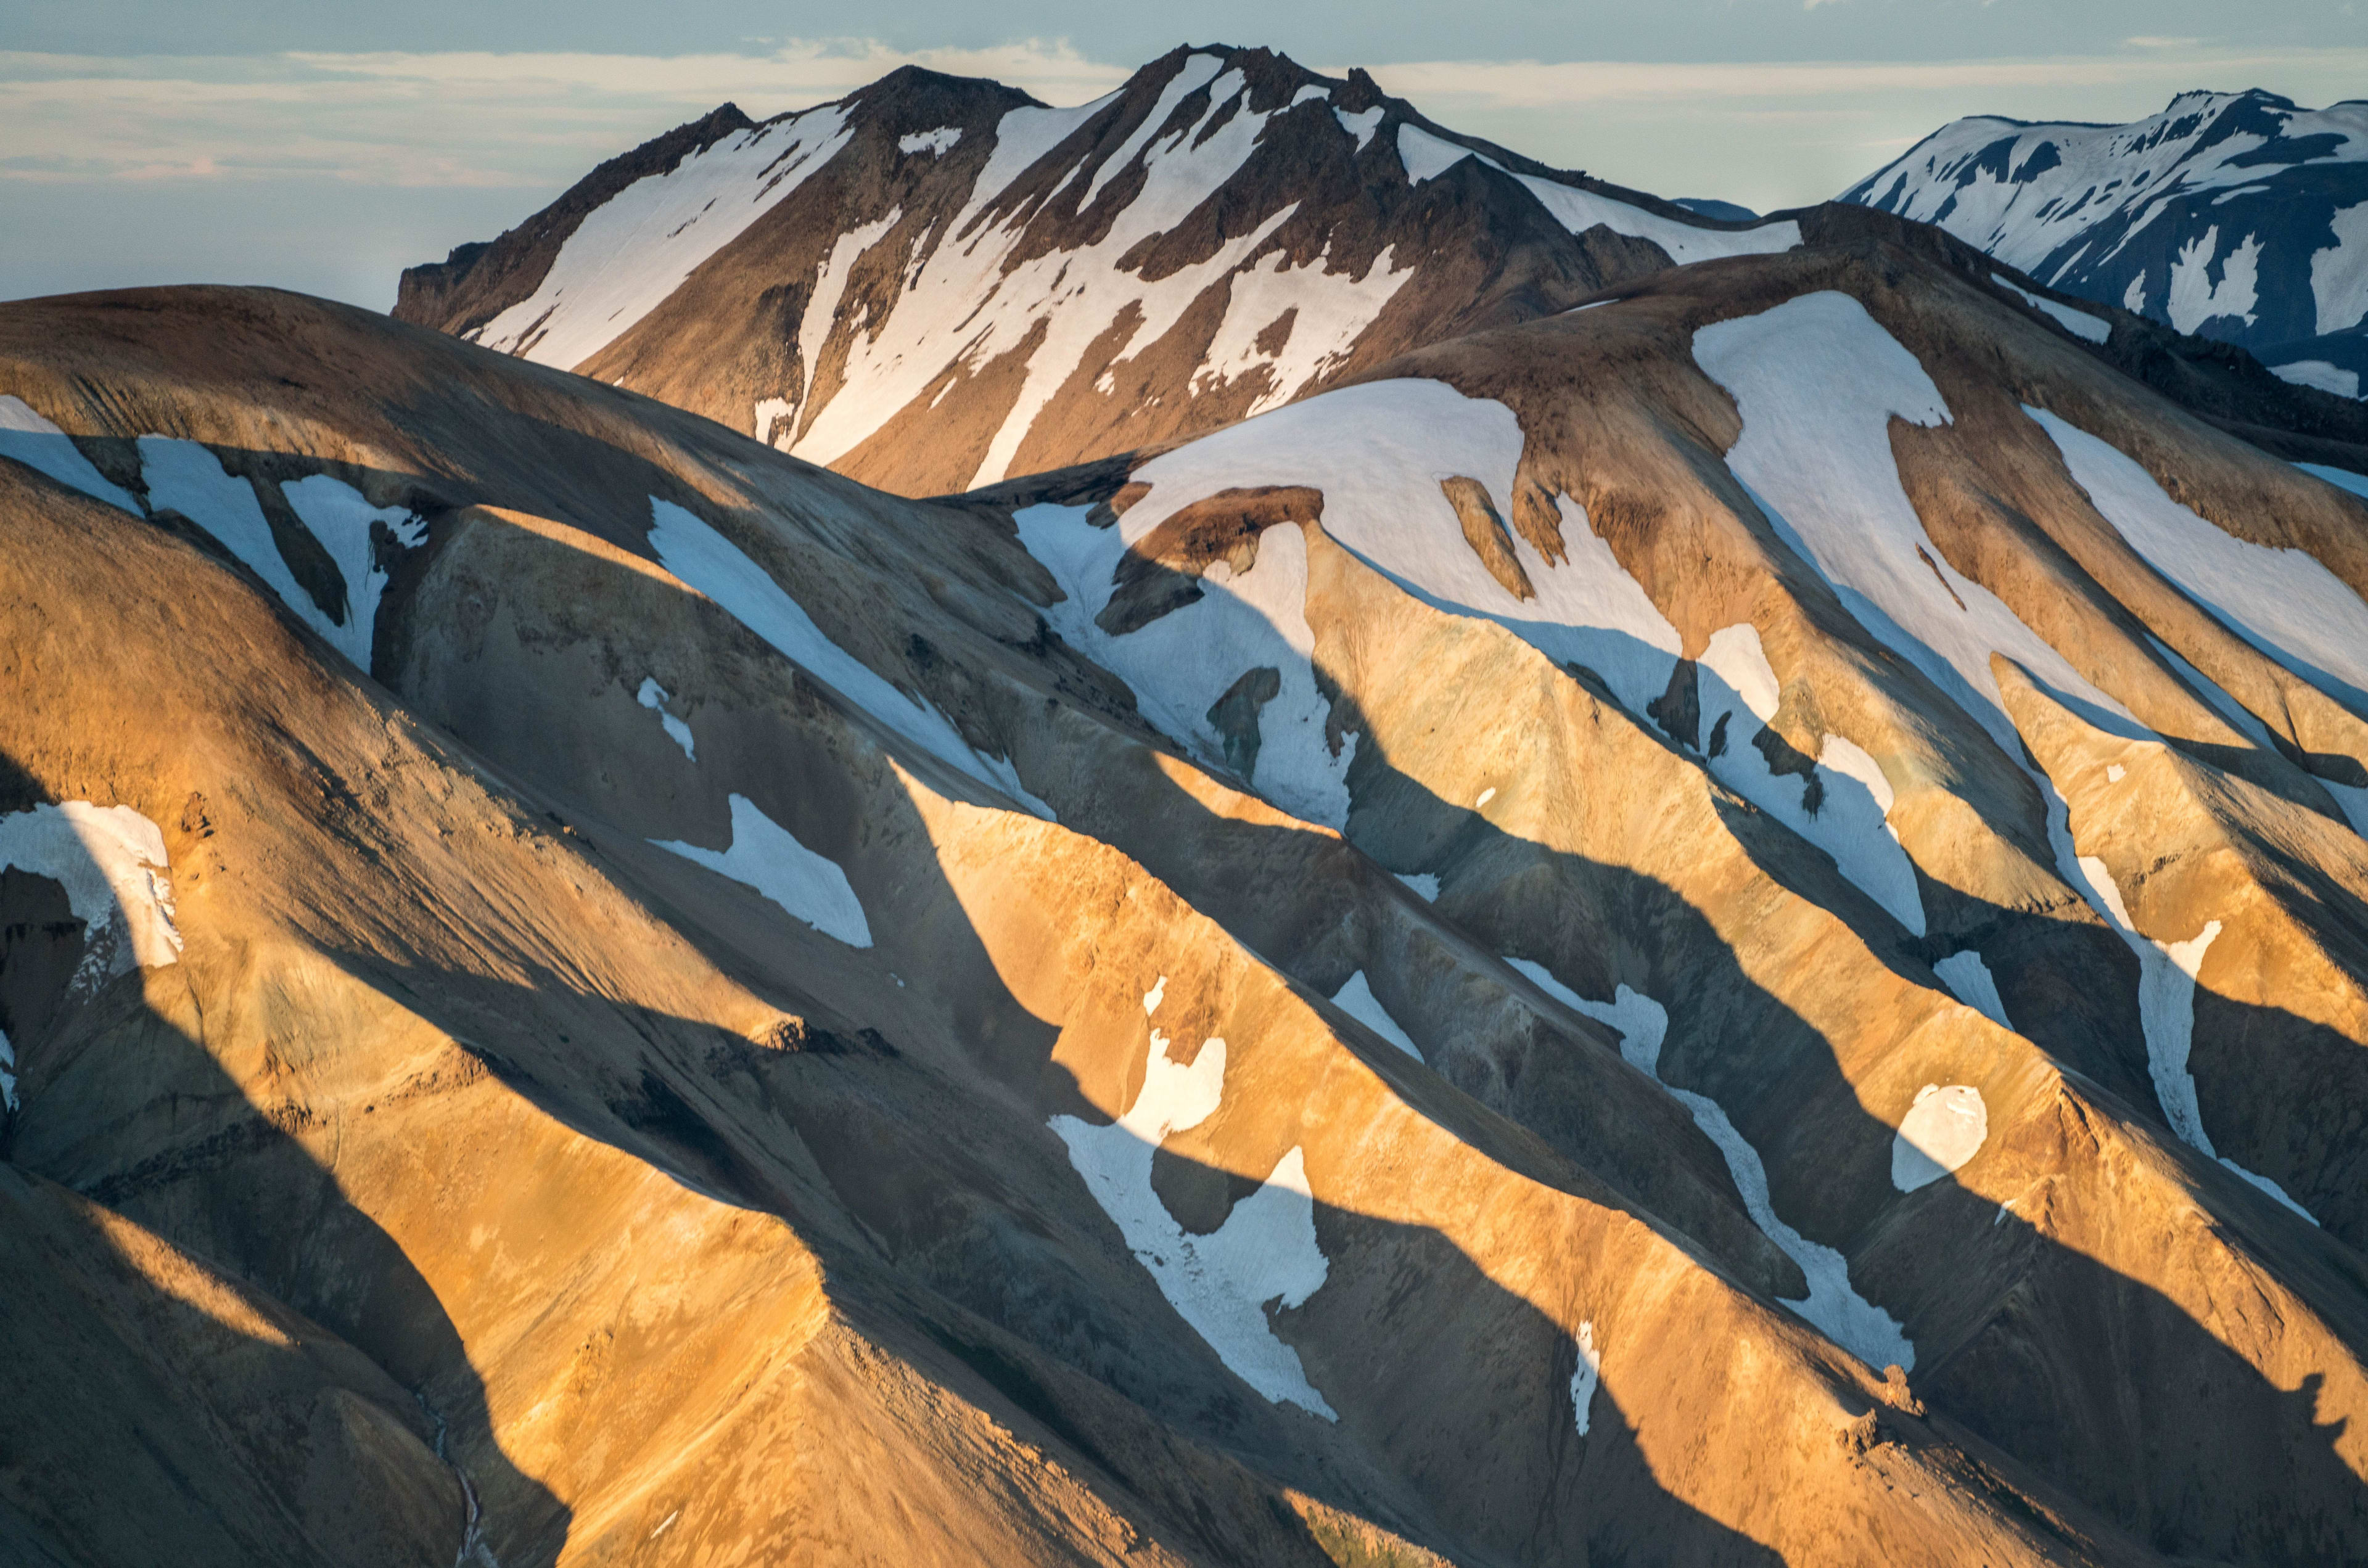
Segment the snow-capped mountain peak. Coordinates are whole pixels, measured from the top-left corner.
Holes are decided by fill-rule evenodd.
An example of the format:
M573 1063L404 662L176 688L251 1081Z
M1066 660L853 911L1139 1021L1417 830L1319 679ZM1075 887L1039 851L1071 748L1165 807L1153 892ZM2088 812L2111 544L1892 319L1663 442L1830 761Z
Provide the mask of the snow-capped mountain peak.
M1952 122L1839 199L1937 224L2055 288L2137 311L2185 331L2244 344L2290 379L2356 397L2368 358L2361 324L2368 313L2368 101L2347 101L2314 111L2266 91L2180 93L2157 115L2124 125L2033 123L1982 116Z
M1422 343L1550 312L1669 262L1782 249L1801 242L1789 220L1724 221L1535 162L1437 125L1358 72L1325 77L1269 51L1214 46L1171 51L1102 99L1056 109L1002 85L905 68L841 100L757 123L724 109L612 163L511 234L407 274L397 315L678 403L806 458L895 489L939 493L1187 435L1282 403Z

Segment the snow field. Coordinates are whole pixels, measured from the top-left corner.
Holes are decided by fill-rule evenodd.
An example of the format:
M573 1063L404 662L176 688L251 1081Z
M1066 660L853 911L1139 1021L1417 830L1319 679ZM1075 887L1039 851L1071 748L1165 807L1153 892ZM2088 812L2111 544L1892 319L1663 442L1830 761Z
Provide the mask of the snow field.
M103 477L62 429L16 396L0 394L0 457L13 459L72 489L139 517L142 509L132 496Z
M1594 1324L1589 1320L1580 1323L1576 1337L1577 1358L1570 1383L1570 1391L1577 1431L1583 1437L1588 1432L1591 1398L1600 1385L1602 1358L1595 1340Z
M1225 767L1224 743L1208 712L1243 676L1258 668L1274 668L1281 677L1279 694L1258 710L1260 744L1248 780L1263 797L1297 816L1337 828L1346 824L1349 802L1346 777L1356 749L1350 734L1335 756L1325 735L1330 707L1315 685L1312 662L1315 637L1305 619L1306 546L1297 524L1277 524L1259 534L1256 562L1239 576L1220 561L1200 578L1203 597L1133 631L1113 638L1094 621L1112 594L1112 574L1137 530L1095 528L1085 520L1088 508L1044 504L1014 514L1021 543L1053 575L1066 597L1045 611L1046 619L1065 641L1129 683L1147 721L1212 766Z
M650 839L652 844L753 889L794 917L852 948L869 949L873 941L864 912L840 866L809 849L740 793L729 796L732 835L724 851L710 850L681 841Z
M1743 622L1713 632L1696 668L1702 738L1708 769L1719 780L1831 856L1839 872L1917 936L1925 933L1926 920L1912 864L1886 818L1895 794L1870 754L1840 735L1826 735L1813 774L1821 800L1814 813L1806 806L1811 779L1775 772L1752 739L1778 712L1780 688L1755 627ZM1724 745L1708 755L1723 726Z
M152 507L178 511L197 524L261 578L295 615L366 674L370 672L375 618L389 574L376 564L370 525L382 524L405 549L425 541L425 524L401 508L373 508L358 491L331 476L316 475L282 484L280 493L335 563L346 587L346 598L333 617L297 582L281 554L250 483L228 474L213 453L200 443L151 435L139 437L138 448Z
M949 126L900 137L897 144L900 153L908 155L925 152L933 156L941 155L959 142L963 133L961 128Z
M129 806L98 807L86 801L72 801L0 816L0 869L14 868L60 882L73 915L85 925L85 953L69 984L73 993L85 994L136 967L161 967L176 962L184 946L177 926L167 857L161 832L154 822Z
M1678 265L1720 256L1777 253L1800 246L1803 239L1796 222L1787 220L1736 232L1696 226L1588 191L1533 176L1512 174L1495 160L1406 122L1398 127L1398 152L1411 184L1424 184L1468 158L1474 159L1521 185L1560 224L1576 234L1600 224L1622 234L1645 239L1656 244Z
M2072 476L2089 494L2098 510L2149 564L2252 646L2356 710L2368 710L2368 603L2305 551L2265 547L2237 539L2169 497L2146 471L2110 444L2049 412L2025 405L2025 411L2055 441Z
M2027 273L2107 215L2127 210L2139 214L2121 243L2155 220L2173 199L2209 191L2237 192L2283 165L2248 157L2270 144L2259 133L2215 134L2217 119L2233 104L2236 95L2189 92L2155 116L2125 125L2033 124L1980 116L1954 121L1854 189L1846 199L1871 199L1907 217L1935 223ZM2368 157L2368 115L2355 103L2288 116L2282 134L2292 141L2333 131L2345 139L2337 159ZM2003 141L2009 178L1983 166L1964 177L1975 160ZM2175 123L2192 119L2195 127L2180 135L2169 134ZM1907 181L1896 208L1887 199L1904 176ZM2078 252L2056 269L2059 277L2080 258ZM2340 330L2326 324L2323 309L2319 332Z
M654 497L650 545L666 571L715 603L765 642L898 736L1051 821L1051 807L1025 790L1009 760L989 760L973 750L951 722L926 699L905 694L827 638L799 604L761 567L702 520L684 508Z
M1418 1062L1424 1061L1423 1055L1409 1035L1386 1010L1373 994L1364 971L1360 970L1351 975L1331 1000L1345 1012L1367 1026L1382 1038Z
M1154 1157L1167 1134L1199 1126L1221 1105L1227 1047L1223 1039L1210 1038L1189 1065L1170 1059L1168 1038L1153 1028L1141 1090L1126 1112L1110 1124L1097 1127L1076 1117L1056 1116L1047 1124L1066 1148L1074 1168L1171 1306L1234 1373L1272 1403L1292 1403L1330 1422L1338 1415L1308 1381L1295 1350L1275 1335L1264 1312L1268 1302L1296 1309L1323 1285L1329 1269L1317 1240L1302 1147L1289 1149L1256 1192L1236 1203L1222 1226L1208 1235L1191 1235L1175 1221L1151 1185Z
M1721 1152L1749 1217L1775 1245L1800 1267L1810 1289L1807 1297L1784 1303L1837 1344L1877 1369L1895 1363L1912 1371L1915 1352L1900 1324L1856 1292L1849 1281L1847 1261L1839 1251L1807 1240L1774 1213L1763 1161L1713 1098L1668 1085L1657 1074L1657 1062L1668 1026L1666 1007L1622 983L1611 1003L1588 1001L1560 983L1542 963L1508 957L1505 961L1559 1002L1621 1032L1622 1057L1656 1081L1687 1108L1694 1122Z
M636 693L636 700L641 706L656 713L666 733L683 751L687 757L696 763L694 737L687 722L665 710L670 697L653 676L645 676Z
M1000 481L1037 416L1110 325L1132 308L1141 319L1128 343L1140 350L1163 335L1202 292L1235 272L1296 209L1288 205L1203 260L1155 280L1119 267L1129 249L1182 222L1243 165L1271 115L1241 109L1203 142L1200 132L1248 86L1213 55L1193 54L1165 88L1150 114L1086 181L1079 210L1093 206L1109 184L1139 162L1144 181L1099 241L1075 250L1056 251L1007 267L1033 208L1017 210L982 227L979 217L1012 181L1108 105L1106 99L1076 110L1013 109L1000 124L996 152L935 251L914 271L894 313L849 340L846 386L810 418L791 450L825 465L845 455L927 391L950 360L975 369L1018 346L1042 320L1045 335L1027 361L1023 385L971 483ZM1376 266L1364 278L1324 284L1278 355L1274 397L1287 397L1323 367L1376 315L1403 279ZM1227 352L1237 374L1269 357L1245 361L1239 339L1252 340L1281 310L1263 311L1272 284L1238 284L1243 319L1232 324ZM1204 85L1209 106L1178 133L1162 134L1170 113ZM1062 188L1075 187L1082 168Z
M2092 343L2101 344L2107 341L2111 334L2110 323L2088 312L2062 304L2019 287L1994 272L1991 281L2056 321L2074 335Z
M469 335L485 347L567 369L577 366L630 329L675 291L689 276L830 160L852 135L842 106L824 105L778 123L734 132L665 172L644 176L588 214L564 244L536 291Z
M1272 411L1162 455L1133 472L1153 489L1110 530L1090 529L1080 508L1036 507L1019 515L1022 540L1076 601L1047 613L1061 634L1128 680L1149 712L1185 667L1141 640L1171 621L1184 658L1215 663L1165 702L1159 727L1212 756L1219 746L1205 710L1245 670L1267 664L1286 670L1285 697L1297 693L1298 664L1286 665L1253 624L1239 621L1229 634L1259 638L1259 651L1224 652L1194 632L1218 619L1196 604L1123 639L1108 639L1090 621L1109 597L1109 576L1124 550L1185 505L1244 484L1311 485L1325 494L1324 532L1432 608L1497 621L1558 664L1592 668L1632 713L1640 714L1665 691L1682 648L1680 636L1568 497L1559 501L1565 559L1550 563L1507 518L1503 535L1537 596L1524 601L1499 583L1474 551L1439 481L1452 475L1476 478L1506 517L1523 441L1512 411L1496 401L1468 398L1440 381L1407 380L1354 385ZM1705 759L1713 775L1830 854L1845 875L1917 935L1926 926L1914 869L1886 819L1893 793L1874 760L1846 737L1825 736L1815 773L1824 799L1816 813L1805 811L1806 780L1773 774L1751 739L1777 709L1778 683L1748 624L1716 633L1699 668L1704 749L1720 712L1734 711L1720 756ZM1345 823L1346 790L1323 801L1340 815L1315 815L1315 791L1303 788L1295 805L1269 788L1263 749L1253 782L1277 804L1333 826ZM1304 621L1273 623L1295 649ZM1318 784L1321 759L1311 759L1302 785ZM1319 705L1310 671L1304 701Z
M1760 314L1715 324L1697 333L1693 351L1703 370L1736 396L1745 427L1727 461L1784 541L1827 579L1851 613L1879 640L1924 671L1981 723L2009 756L2020 759L2021 745L1989 671L1990 653L2002 652L2055 687L2126 720L2126 710L2094 687L1993 594L1952 571L1931 542L1899 482L1887 434L1893 414L1927 426L1949 422L1950 412L1920 364L1848 295L1827 291L1800 296Z
M1964 1085L1939 1085L1927 1084L1918 1092L1895 1136L1890 1170L1892 1184L1902 1192L1915 1191L1962 1167L1976 1154L1986 1141L1987 1127L1987 1107L1977 1088Z
M2004 1028L2013 1029L1992 975L1978 951L1968 948L1933 963L1933 971L1960 1001L1976 1009Z
M2291 383L2313 388L2356 400L2361 396L2359 373L2354 370L2340 368L2326 360L2305 359L2268 367L2271 373Z

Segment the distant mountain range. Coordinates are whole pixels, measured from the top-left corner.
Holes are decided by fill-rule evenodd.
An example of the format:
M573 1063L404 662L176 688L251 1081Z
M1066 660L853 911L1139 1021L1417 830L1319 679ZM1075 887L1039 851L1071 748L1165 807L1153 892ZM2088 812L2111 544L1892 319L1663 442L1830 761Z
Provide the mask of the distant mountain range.
M2187 332L2242 344L2287 380L2356 398L2368 380L2368 100L2310 110L2267 92L2180 94L2160 114L2125 125L2031 123L1984 116L1952 121L1839 199L1936 224L2058 290L2128 308Z

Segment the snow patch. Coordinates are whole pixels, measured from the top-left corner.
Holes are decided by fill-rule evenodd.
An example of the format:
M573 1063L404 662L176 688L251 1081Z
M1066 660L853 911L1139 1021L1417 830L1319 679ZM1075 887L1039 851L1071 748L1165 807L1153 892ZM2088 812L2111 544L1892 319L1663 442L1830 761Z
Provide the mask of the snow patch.
M1164 973L1159 976L1153 988L1143 995L1143 1005L1147 1017L1155 1015L1163 1001L1167 978Z
M2213 919L2194 937L2177 943L2160 942L2135 930L2116 883L2101 857L2078 856L2069 831L2068 808L2048 784L2050 837L2058 841L2059 860L2073 858L2078 872L2073 882L2140 960L2141 968L2138 1002L2151 1078L2167 1123L2180 1139L2317 1226L2317 1220L2273 1181L2218 1154L2202 1122L2197 1089L2188 1065L2192 1043L2194 989L2203 958L2223 926Z
M666 571L714 602L764 641L899 737L1052 821L1052 808L1024 789L1010 761L984 758L968 744L948 718L925 699L905 694L827 638L803 608L760 566L701 519L682 507L653 497L649 543Z
M374 508L352 487L324 474L281 485L282 495L331 558L346 585L346 597L334 618L296 580L283 558L250 483L229 475L212 451L199 442L153 436L141 437L138 443L152 506L181 512L256 574L295 615L366 674L370 670L375 616L389 574L376 565L371 524L381 524L406 549L425 540L424 523L399 508Z
M1894 1138L1890 1171L1892 1183L1901 1192L1912 1192L1962 1167L1977 1153L1987 1139L1987 1120L1986 1105L1977 1088L1964 1085L1939 1085L1926 1084L1919 1091Z
M1302 1147L1288 1150L1256 1192L1235 1204L1220 1229L1204 1236L1189 1233L1171 1217L1152 1186L1153 1159L1167 1135L1201 1125L1221 1104L1227 1048L1223 1039L1209 1038L1190 1065L1170 1059L1167 1036L1152 1030L1142 1087L1124 1115L1100 1127L1074 1117L1055 1116L1049 1123L1092 1196L1173 1308L1234 1373L1272 1403L1289 1403L1331 1422L1338 1415L1307 1380L1297 1352L1275 1335L1265 1312L1269 1302L1297 1309L1325 1282L1329 1267L1318 1244Z
M1925 531L1899 481L1887 430L1894 415L1928 426L1949 422L1950 411L1918 362L1850 297L1833 291L1796 297L1761 314L1718 323L1697 333L1693 350L1703 369L1736 396L1745 426L1727 460L1782 540L1831 583L1845 606L1876 639L1918 666L1986 728L2008 756L2021 762L2022 744L2003 706L1989 663L1993 652L2004 653L2054 687L2124 720L2127 710L2096 687L1993 594L1952 570Z
M1770 1240L1802 1268L1810 1294L1800 1300L1782 1299L1795 1312L1845 1349L1878 1369L1893 1363L1912 1371L1915 1349L1898 1322L1858 1294L1849 1281L1847 1261L1839 1251L1809 1241L1774 1214L1763 1162L1713 1098L1672 1086L1659 1077L1656 1066L1668 1023L1664 1006L1622 983L1611 1003L1591 1002L1577 995L1535 961L1508 958L1505 961L1563 1004L1621 1032L1622 1057L1656 1081L1686 1108L1698 1127L1720 1151L1750 1218Z
M1411 184L1421 185L1470 157L1520 183L1561 224L1575 234L1601 224L1615 233L1653 242L1679 266L1713 257L1780 253L1803 244L1798 223L1789 219L1738 231L1700 227L1577 187L1536 176L1515 175L1490 157L1432 134L1409 122L1399 125L1397 150Z
M1497 790L1492 786L1483 790L1474 801L1474 810L1485 808L1497 795Z
M821 267L801 319L797 340L802 380L801 404L810 403L814 393L822 356L832 335L851 267L902 219L901 209L895 209L882 218L839 233Z
M787 445L793 432L793 426L783 426L780 422L791 419L796 406L795 400L775 396L757 400L752 408L752 434L754 438L767 445Z
M2025 411L2053 437L2072 476L2138 554L2252 646L2354 710L2368 707L2368 603L2305 551L2270 548L2237 539L2169 496L2144 468L2108 443L2049 412L2026 406Z
M1377 105L1353 114L1334 108L1333 112L1341 128L1355 139L1356 152L1360 153L1373 137L1385 112L1384 106Z
M1933 971L1959 1000L1985 1015L2004 1028L2013 1029L1991 974L1978 951L1968 948L1933 963Z
M740 131L682 160L670 171L643 176L588 214L564 244L536 291L469 335L485 347L568 369L582 363L626 332L672 294L689 276L830 161L852 136L843 105L825 105L780 122Z
M1337 1006L1417 1062L1424 1060L1421 1052L1410 1037L1373 995L1364 971L1360 970L1351 975L1331 1000Z
M1259 744L1247 777L1260 795L1301 818L1338 828L1345 824L1349 806L1347 776L1357 739L1347 735L1336 755L1326 735L1331 707L1315 684L1313 665L1314 634L1305 619L1306 543L1297 523L1274 524L1259 535L1252 569L1236 576L1225 562L1214 562L1200 579L1202 597L1130 632L1112 637L1094 620L1113 592L1112 576L1128 544L1148 529L1134 523L1147 510L1168 512L1145 501L1128 512L1124 528L1097 528L1086 520L1087 508L1042 503L1014 514L1021 545L1051 573L1065 597L1044 613L1062 638L1128 683L1148 722L1213 766L1225 766L1225 741L1209 713L1249 672L1269 667L1280 673L1280 690L1256 712ZM1157 462L1136 472L1150 478Z
M2322 335L2348 330L2368 317L2368 202L2335 210L2329 221L2336 243L2311 255L2310 269L2317 332Z
M0 1030L0 1108L12 1113L20 1108L16 1071L17 1064L13 1047L5 1030Z
M1427 903L1435 903L1440 896L1440 880L1437 875L1429 873L1392 873L1404 884Z
M678 744L688 758L696 763L694 737L687 722L665 710L671 696L651 676L645 676L636 694L636 701L642 706L657 713L665 733Z
M14 868L60 882L72 915L85 925L85 952L69 983L73 994L85 994L136 967L155 969L176 962L182 951L166 851L156 824L128 805L101 808L86 801L74 801L0 816L0 869Z
M0 456L13 460L88 496L138 516L142 510L131 495L104 478L62 429L16 396L0 394Z
M1247 406L1247 415L1256 415L1281 405L1345 364L1356 342L1416 270L1394 271L1394 249L1385 247L1360 275L1328 269L1329 242L1306 267L1292 268L1289 252L1277 252L1272 266L1250 265L1232 275L1225 314L1194 378L1194 391L1206 393L1264 366L1268 388ZM1287 312L1292 312L1288 336L1275 348L1260 348L1258 340Z
M1596 1344L1594 1326L1590 1319L1579 1324L1576 1336L1577 1359L1570 1383L1570 1389L1577 1431L1582 1436L1588 1432L1591 1400L1600 1382L1601 1355Z
M2172 325L2181 333L2192 333L2211 318L2235 315L2249 325L2256 320L2257 291L2260 243L2258 235L2249 234L2222 259L2223 278L2214 285L2206 274L2216 255L2219 231L2215 224L2200 236L2185 243L2171 264L2166 310Z
M2108 783L2119 783L2126 775L2127 769L2120 764L2108 765L2107 774Z
M2111 335L2111 324L2091 313L2043 297L2025 290L1993 272L1991 281L1997 286L2021 298L2033 308L2046 313L2073 334L2091 343L2103 344Z
M1776 773L1753 738L1778 712L1780 687L1755 627L1746 621L1714 631L1696 667L1702 739L1707 768L1723 783L1830 855L1840 873L1917 936L1925 933L1926 920L1912 864L1887 820L1894 792L1873 756L1842 736L1826 735L1810 777ZM1816 810L1808 808L1812 790L1816 790Z
M2360 377L2357 371L2338 367L2326 360L2305 359L2268 367L2272 374L2290 383L2320 390L2343 397L2356 399L2360 397Z
M900 153L908 155L925 152L933 156L940 155L958 143L963 133L961 127L948 126L900 137L897 145Z
M869 949L873 941L863 910L840 866L805 847L742 794L729 796L732 834L727 848L720 853L681 841L650 840L654 845L754 889L794 917L852 948Z

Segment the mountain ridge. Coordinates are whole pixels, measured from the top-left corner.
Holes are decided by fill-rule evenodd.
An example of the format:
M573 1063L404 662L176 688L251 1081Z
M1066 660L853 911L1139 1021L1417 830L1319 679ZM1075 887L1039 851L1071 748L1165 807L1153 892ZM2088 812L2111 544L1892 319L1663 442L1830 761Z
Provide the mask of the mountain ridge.
M573 282L552 282L552 237L575 208L516 231L518 259L456 312L442 302L466 287L443 272L416 274L396 313L636 387L905 493L949 492L1213 426L1417 342L1565 307L1603 284L1667 264L1669 255L1784 244L1783 220L1726 223L1441 129L1361 74L1323 78L1267 50L1178 48L1104 98L1073 109L1046 109L996 85L906 71L840 100L736 133L753 173L718 179L766 178L763 211L743 209L677 262L620 260L637 228L589 247ZM657 230L700 222L707 188L687 189L678 214L646 175L639 190ZM463 277L501 261L505 242L461 264ZM601 301L582 320L569 290Z
M450 1423L450 1482L418 1423L358 1471L315 1469L335 1428L257 1428L216 1449L325 1519L371 1487L414 1486L419 1538L526 1562L774 1550L824 1561L1352 1562L1358 1550L1488 1565L1674 1549L1699 1562L2120 1562L2342 1556L2368 1539L2368 1294L2355 1134L2368 744L2352 652L2309 641L2315 595L2368 585L2368 510L2340 477L2279 462L2139 383L1950 241L1865 214L1855 240L1654 273L1600 307L1463 336L1166 451L929 505L875 492L655 400L360 312L256 290L161 290L0 308L0 520L10 532L5 824L77 801L154 824L163 881L181 948L71 988L84 934L44 872L11 869L0 913L63 957L0 970L19 1079L10 1158L316 1322ZM110 1424L87 1423L5 1510L71 1536L94 1505L68 1475L131 1465L159 1508L213 1517ZM2203 550L2280 561L2276 593L2198 598ZM46 1394L88 1373L24 1332L4 1377ZM109 1312L147 1309L147 1275L85 1287Z
M2246 345L2290 380L2348 398L2360 397L2368 283L2353 232L2368 204L2368 100L2348 100L2314 110L2261 89L2180 92L2158 114L2125 124L2028 121L1978 115L1944 126L1838 199L1932 222L2056 287L2094 301L2124 305L2180 329Z

